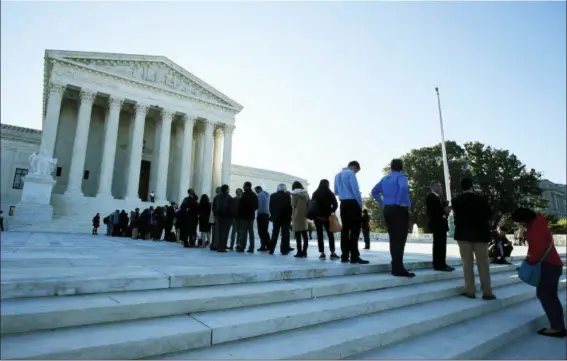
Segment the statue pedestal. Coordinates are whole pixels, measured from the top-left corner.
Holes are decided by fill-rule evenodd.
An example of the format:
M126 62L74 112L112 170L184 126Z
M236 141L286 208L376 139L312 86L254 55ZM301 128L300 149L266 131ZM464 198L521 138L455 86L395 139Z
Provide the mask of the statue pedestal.
M29 174L25 176L21 200L16 206L15 218L19 222L27 222L48 221L53 218L53 209L50 203L52 190L56 182L50 174Z

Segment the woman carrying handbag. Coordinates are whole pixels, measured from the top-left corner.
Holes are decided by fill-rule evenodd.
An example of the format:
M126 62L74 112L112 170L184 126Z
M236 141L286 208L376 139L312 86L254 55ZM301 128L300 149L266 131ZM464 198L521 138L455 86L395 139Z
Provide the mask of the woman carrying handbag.
M538 334L551 337L565 337L566 333L563 308L558 296L558 286L563 267L563 263L557 251L554 246L552 234L548 226L548 221L542 214L536 213L532 210L527 208L518 208L513 212L511 217L514 222L521 223L526 227L527 231L528 257L523 262L519 270L519 276L525 282L536 287L536 294L548 319L550 327L538 330Z

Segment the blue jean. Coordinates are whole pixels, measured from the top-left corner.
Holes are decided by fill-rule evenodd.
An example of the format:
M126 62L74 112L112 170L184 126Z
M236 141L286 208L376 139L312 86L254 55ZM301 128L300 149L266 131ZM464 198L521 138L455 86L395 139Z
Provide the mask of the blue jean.
M562 271L563 266L548 263L544 261L542 263L540 281L536 289L536 294L548 319L550 327L555 330L560 331L565 330L565 325L563 307L558 296L558 286Z

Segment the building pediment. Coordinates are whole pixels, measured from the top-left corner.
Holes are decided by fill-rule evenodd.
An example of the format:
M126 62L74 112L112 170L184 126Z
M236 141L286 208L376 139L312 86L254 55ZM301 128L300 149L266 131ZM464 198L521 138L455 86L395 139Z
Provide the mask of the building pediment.
M47 50L46 59L62 60L84 66L139 82L156 86L188 96L197 98L239 111L241 110L242 106L178 65L166 57L158 56L135 55L125 54L101 53Z

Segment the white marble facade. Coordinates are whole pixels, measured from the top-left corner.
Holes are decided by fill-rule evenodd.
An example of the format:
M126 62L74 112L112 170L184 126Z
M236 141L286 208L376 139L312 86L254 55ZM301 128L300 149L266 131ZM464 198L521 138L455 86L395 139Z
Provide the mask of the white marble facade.
M198 192L211 194L215 186L230 184L232 189L240 187L245 180L275 188L275 183L290 183L296 177L254 168L232 166L232 138L235 127L235 115L239 113L242 106L194 76L165 57L47 50L45 60L43 132L2 125L2 172L1 187L2 197L13 203L21 190L14 188L15 172L29 168L28 154L38 151L58 160L53 176L56 182L52 192L67 202L83 202L87 198L105 201L123 200L136 203L146 199L151 191L155 192L157 202L180 201L190 186Z

